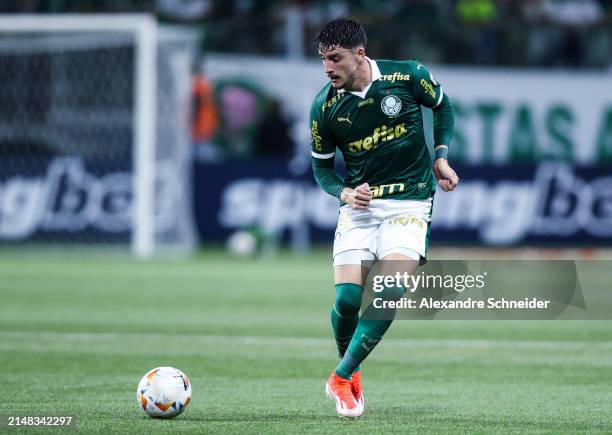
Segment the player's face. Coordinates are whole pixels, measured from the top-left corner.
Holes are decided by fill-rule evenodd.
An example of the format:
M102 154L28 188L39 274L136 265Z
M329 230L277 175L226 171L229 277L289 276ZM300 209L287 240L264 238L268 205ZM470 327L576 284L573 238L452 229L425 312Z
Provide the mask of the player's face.
M335 89L340 89L346 87L350 87L354 79L355 74L357 70L360 53L364 49L353 50L340 47L332 50L324 51L320 51L319 53L323 63L325 73L331 81L332 85Z

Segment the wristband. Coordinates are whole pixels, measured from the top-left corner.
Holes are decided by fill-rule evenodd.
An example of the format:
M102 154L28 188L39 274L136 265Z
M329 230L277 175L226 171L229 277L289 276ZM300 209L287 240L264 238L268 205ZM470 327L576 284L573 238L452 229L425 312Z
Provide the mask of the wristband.
M435 152L435 159L443 158L446 159L448 158L448 147L444 146L439 146L439 147L435 149L434 154Z

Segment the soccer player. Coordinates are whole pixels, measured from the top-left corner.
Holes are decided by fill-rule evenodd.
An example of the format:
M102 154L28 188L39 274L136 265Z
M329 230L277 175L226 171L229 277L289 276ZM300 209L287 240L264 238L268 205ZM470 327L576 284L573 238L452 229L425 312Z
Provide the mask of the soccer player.
M393 320L394 310L390 318L376 319L359 313L365 279L370 265L377 260L404 260L381 262L381 272L385 273L385 264L402 264L402 272L413 273L426 257L435 183L435 178L443 191L452 191L458 184L458 177L447 161L448 147L453 132L454 112L448 96L424 65L417 61L370 60L365 53L367 39L363 26L350 18L338 18L326 24L317 37L318 50L329 82L315 97L311 110L311 149L314 177L324 191L339 199L341 203L333 250L336 295L331 314L331 322L341 360L327 380L326 392L336 403L336 410L340 416L357 417L363 413L364 405L360 365L381 339ZM435 160L432 166L424 135L421 106L432 108L434 118ZM343 154L348 176L343 180L333 168L336 148ZM405 290L390 288L385 290L387 299L399 299Z

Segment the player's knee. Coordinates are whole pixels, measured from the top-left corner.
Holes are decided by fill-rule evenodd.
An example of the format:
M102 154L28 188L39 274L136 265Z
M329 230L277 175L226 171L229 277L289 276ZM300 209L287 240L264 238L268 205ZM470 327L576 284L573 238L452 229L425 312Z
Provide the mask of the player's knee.
M354 283L336 284L336 290L335 309L338 314L343 317L358 314L361 306L362 292L362 287Z

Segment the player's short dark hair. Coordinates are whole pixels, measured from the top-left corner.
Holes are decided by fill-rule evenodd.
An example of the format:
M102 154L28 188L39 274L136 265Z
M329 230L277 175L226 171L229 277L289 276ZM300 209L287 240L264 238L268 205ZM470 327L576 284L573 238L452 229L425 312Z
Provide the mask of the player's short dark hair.
M364 28L356 20L346 17L342 17L333 20L329 22L322 28L317 37L317 46L320 51L328 51L338 47L353 49L361 46L365 48L367 43L367 37Z

